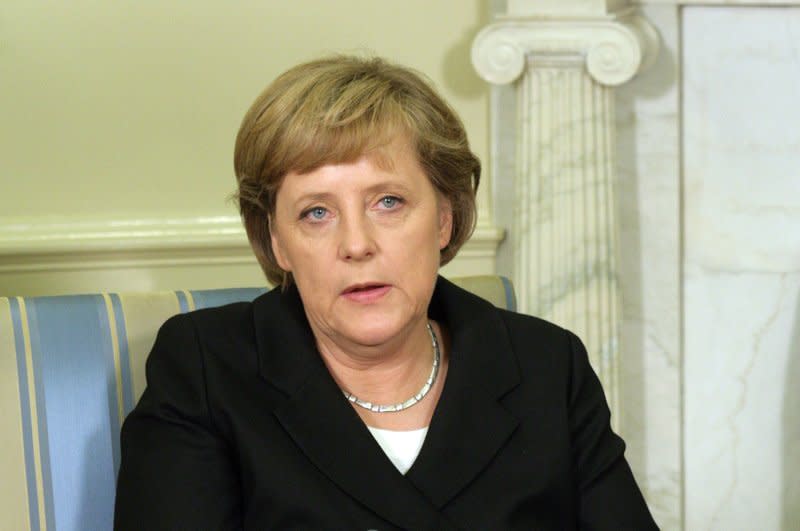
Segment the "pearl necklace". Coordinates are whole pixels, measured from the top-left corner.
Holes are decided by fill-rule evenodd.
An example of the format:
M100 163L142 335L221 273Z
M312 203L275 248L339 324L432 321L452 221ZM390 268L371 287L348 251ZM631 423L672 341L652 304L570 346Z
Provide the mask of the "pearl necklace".
M410 408L422 400L428 393L436 381L438 375L441 355L439 345L430 323L427 323L427 329L430 335L434 356L431 372L423 387L413 396L403 402L387 405L375 404L365 401L346 391L342 390L343 394L350 402L370 411L378 413L393 412L398 412Z

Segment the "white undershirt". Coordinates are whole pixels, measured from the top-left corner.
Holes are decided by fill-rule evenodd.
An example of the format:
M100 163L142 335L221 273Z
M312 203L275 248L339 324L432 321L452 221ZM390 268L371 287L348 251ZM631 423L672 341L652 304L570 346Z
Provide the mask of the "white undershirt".
M400 431L381 429L367 426L369 430L387 456L399 471L404 474L408 471L420 452L422 446L428 430L428 427L420 429L407 431Z

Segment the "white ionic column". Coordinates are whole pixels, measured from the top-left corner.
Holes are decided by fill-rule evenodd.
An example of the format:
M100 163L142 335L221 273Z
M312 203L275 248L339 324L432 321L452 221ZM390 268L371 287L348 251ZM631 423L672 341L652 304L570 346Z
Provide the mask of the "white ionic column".
M620 288L617 279L617 227L613 185L615 172L613 87L629 80L655 56L658 41L652 29L629 9L608 14L593 12L583 16L574 9L559 15L550 8L540 17L535 16L537 2L513 3L525 16L505 16L480 32L473 43L472 60L479 74L489 82L500 84L515 83L517 95L516 163L514 211L514 225L512 229L514 280L520 310L555 322L574 331L585 341L592 363L602 380L614 417L618 419L617 363L619 326L621 318Z

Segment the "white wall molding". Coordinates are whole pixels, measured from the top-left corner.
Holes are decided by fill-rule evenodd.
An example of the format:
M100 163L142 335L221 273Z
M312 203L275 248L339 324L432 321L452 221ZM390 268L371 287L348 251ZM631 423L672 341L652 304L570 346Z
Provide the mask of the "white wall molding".
M86 219L63 222L18 220L0 224L0 273L98 270L143 267L155 267L256 264L239 216L210 216L203 217L128 219ZM505 233L499 228L478 226L472 238L464 246L455 260L461 262L478 260L483 264L494 261L497 248Z
M197 247L234 247L247 246L247 241L239 218L235 216L215 216L211 217L107 219L89 219L62 221L32 220L12 221L0 224L0 257L6 258L15 255L64 254L94 252L158 250L169 249L183 249Z
M514 84L517 114L512 119L515 160L514 179L512 272L521 311L543 317L575 331L586 343L591 361L604 385L615 423L621 417L619 409L618 366L621 313L621 290L618 280L618 227L614 187L616 173L615 150L615 118L613 90L653 62L659 49L656 31L624 1L581 1L543 2L536 0L517 0L508 4L508 11L477 34L472 47L472 60L478 74L492 84ZM491 152L498 153L501 149L494 145ZM510 142L503 137L492 141Z
M473 64L480 75L490 83L505 84L513 82L523 74L529 59L534 63L560 61L572 56L585 60L586 68L595 81L604 85L614 86L627 82L638 72L651 64L657 54L658 42L655 30L642 18L629 8L601 18L545 18L500 16L498 21L484 28L475 38L472 50Z
M800 0L704 0L636 0L632 3L636 5L699 6L758 6L762 7L777 6L800 6Z

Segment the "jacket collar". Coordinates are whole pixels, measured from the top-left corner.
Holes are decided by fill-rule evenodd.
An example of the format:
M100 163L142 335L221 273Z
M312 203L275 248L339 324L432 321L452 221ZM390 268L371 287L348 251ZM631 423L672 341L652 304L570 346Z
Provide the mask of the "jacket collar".
M450 363L446 382L420 454L405 477L392 465L340 391L318 354L297 290L293 287L284 292L274 290L254 301L254 313L260 373L265 380L285 393L288 400L274 410L274 414L298 446L321 471L351 495L400 527L418 529L448 528L437 511L461 491L484 469L514 431L519 421L499 403L499 399L519 383L519 371L505 326L496 308L439 276L428 314L446 326L451 336Z

